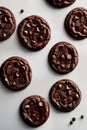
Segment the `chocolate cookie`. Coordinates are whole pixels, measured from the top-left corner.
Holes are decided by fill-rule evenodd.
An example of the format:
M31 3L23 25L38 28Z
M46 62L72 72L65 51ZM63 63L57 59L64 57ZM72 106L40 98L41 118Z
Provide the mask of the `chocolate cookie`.
M66 79L62 79L64 80L61 80L55 83L51 88L49 94L50 100L54 107L60 111L65 112L69 112L75 109L79 104L81 100L81 92L76 83L75 84L72 80Z
M46 122L49 116L50 110L50 108L48 102L42 97L37 95L34 95L30 96L24 99L20 106L20 113L22 118L28 125L35 126L39 126Z
M74 0L47 0L52 6L60 8L66 7L74 3L76 1Z
M14 33L16 26L16 21L14 16L12 12L8 9L4 7L0 7L0 41L3 41L7 39Z
M79 8L76 8L69 12L65 19L64 25L65 23L65 28L68 33L69 34L74 38L78 40L81 40L87 37L87 9L78 7Z
M1 67L1 73L0 71L1 75L1 79L4 85L8 88L14 90L20 90L25 88L30 84L32 76L32 74L30 66L26 60L20 57L18 57L14 56L16 57L11 57L4 62Z
M48 58L49 63L53 70L55 70L57 73L64 74L71 72L73 70L74 70L78 63L78 53L75 47L69 43L67 42L60 42L56 44L51 48L51 49L49 53Z
M46 46L49 41L51 36L51 32L50 28L48 24L42 17L34 15L30 16L22 20L18 27L18 36L21 44L25 47L32 50L36 51L40 50Z

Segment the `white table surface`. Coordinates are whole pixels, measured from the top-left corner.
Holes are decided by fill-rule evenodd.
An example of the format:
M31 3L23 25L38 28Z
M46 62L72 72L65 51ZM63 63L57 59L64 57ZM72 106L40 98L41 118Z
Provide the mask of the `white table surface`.
M69 11L76 7L83 7L87 8L87 0L76 0L76 2L72 5L66 8L60 9L56 9L47 4L45 0L0 0L0 6L4 6L10 9L14 14L16 18L16 20L17 26L22 19L32 14L41 16L48 21L49 24L51 28L51 39L47 46L43 49L41 51L35 52L31 52L28 50L22 47L19 43L17 35L17 30L15 30L14 34L7 40L3 42L0 42L0 65L8 58L12 56L20 56L28 60L31 66L33 75L31 84L25 89L21 91L17 92L12 92L14 91L8 90L0 81L0 130L34 130L32 129L41 130L78 130L76 129L83 130L81 129L86 130L87 128L87 39L86 39L79 41L72 39L66 32L64 28L64 21L65 17ZM60 112L53 108L51 104L50 105L50 114L49 118L46 123L41 126L36 128L32 128L25 124L21 119L19 115L19 106L22 100L28 96L35 94L41 95L49 101L48 95L50 87L57 81L64 78L68 78L76 82L81 90L82 94L82 99L80 105L73 111L68 113L64 113ZM79 55L79 61L78 65L74 71L66 75L59 75L53 72L49 66L48 63L47 58L49 51L54 44L61 41L65 41L69 42L75 46L78 51ZM69 126L69 122L73 116L77 119L76 120L73 125ZM82 113L86 117L82 120L81 121L80 116ZM20 14L20 9L24 9L24 13Z

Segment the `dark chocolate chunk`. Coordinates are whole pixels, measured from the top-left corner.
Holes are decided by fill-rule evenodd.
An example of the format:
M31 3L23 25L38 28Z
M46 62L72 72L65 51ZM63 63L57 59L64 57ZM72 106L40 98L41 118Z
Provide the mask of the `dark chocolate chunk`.
M28 49L35 51L36 51L40 50L46 46L49 41L51 36L51 32L50 28L48 24L42 17L34 15L30 16L22 20L18 27L18 36L21 44Z
M60 111L65 112L69 112L75 109L79 104L81 100L81 92L76 83L75 84L72 80L66 79L62 79L64 80L61 80L55 83L51 88L49 94L50 100L54 107Z
M50 108L48 102L42 97L37 95L33 95L31 96L30 96L24 99L20 106L20 113L22 118L27 124L31 126L36 126L34 127L39 126L46 122L49 116L50 110Z
M70 35L74 38L78 40L81 40L87 37L87 9L78 7L79 8L76 8L69 12L65 19L64 25L65 23L65 28L69 35Z
M50 4L55 7L60 8L66 7L71 5L76 1L74 0L47 0L49 3Z
M0 41L3 41L7 39L14 33L16 26L16 22L15 18L13 14L10 10L5 7L0 7Z
M8 88L14 90L20 90L25 88L30 84L32 76L32 73L29 63L23 58L15 56L16 57L11 57L4 62L1 66L1 72L0 70L1 78L1 79L4 85Z
M65 42L60 42L56 44L51 48L51 49L49 53L48 58L49 63L53 70L55 70L57 73L64 74L71 72L73 70L74 70L78 63L78 53L75 47L69 43Z

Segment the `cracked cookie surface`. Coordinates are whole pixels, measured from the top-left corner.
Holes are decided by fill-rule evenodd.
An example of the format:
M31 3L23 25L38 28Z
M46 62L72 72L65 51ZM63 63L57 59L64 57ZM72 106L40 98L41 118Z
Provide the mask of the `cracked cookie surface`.
M43 48L47 45L49 41L51 36L51 32L50 28L48 24L42 17L34 15L33 15L31 16L30 16L21 21L21 22L18 27L18 36L21 44L28 49L35 51L41 50Z
M71 5L76 1L74 0L47 0L51 5L55 7L60 8L66 7Z
M85 8L79 7L77 8L76 8L70 11L66 17L65 19L64 26L65 24L65 28L69 35L70 35L74 38L78 40L83 40L81 39L87 38L87 10Z
M50 100L54 107L60 111L65 112L69 112L75 109L79 104L81 100L81 93L80 89L79 89L77 84L71 80L67 79L63 79L58 81L51 87L49 94Z
M16 22L15 18L13 14L10 10L5 7L0 7L0 41L3 41L9 38L10 38L10 36L14 33L16 26Z
M1 72L0 70L1 78L1 79L4 85L8 88L14 90L20 90L25 88L30 84L32 76L32 72L29 64L24 58L18 57L14 56L16 57L11 57L4 62L1 66Z
M42 97L38 95L33 95L31 96L30 96L24 99L21 104L20 107L20 112L21 116L25 122L29 125L34 126L34 127L39 126L46 122L49 116L50 110L50 108L48 102Z
M70 72L74 70L78 63L78 53L75 47L69 43L67 42L60 42L56 44L51 48L51 49L48 56L48 60L50 65L52 69L58 73L63 74L69 73Z

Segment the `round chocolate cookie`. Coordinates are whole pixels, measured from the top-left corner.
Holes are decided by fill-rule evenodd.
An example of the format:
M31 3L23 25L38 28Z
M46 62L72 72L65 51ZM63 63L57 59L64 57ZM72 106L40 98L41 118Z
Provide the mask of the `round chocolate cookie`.
M25 88L30 84L32 76L32 72L29 64L26 60L20 57L14 56L16 57L11 57L4 62L1 66L1 72L0 70L1 79L4 85L8 88L14 90L20 90Z
M64 25L65 23L65 28L69 35L70 35L74 38L78 40L81 40L87 37L87 9L78 7L79 8L76 8L69 12L65 19Z
M49 53L48 58L49 63L53 70L55 70L57 73L64 74L71 72L73 70L74 70L78 63L78 53L75 47L69 43L65 42L60 42L56 44L51 48L51 49Z
M54 107L60 111L65 112L69 112L75 109L79 104L81 100L81 92L76 83L75 84L72 80L66 79L62 79L64 80L61 80L55 83L51 88L49 94L50 100Z
M34 95L30 96L23 100L23 101L20 106L20 113L22 118L27 124L31 126L36 126L34 127L39 126L46 122L49 116L50 110L50 108L48 102L42 97L37 95Z
M33 15L31 16L30 16L22 20L18 27L18 36L21 44L28 49L30 49L34 51L36 51L40 50L46 46L49 41L51 36L51 32L50 28L48 24L42 17L34 15Z
M76 1L74 0L47 0L52 6L60 8L66 7L74 3Z
M16 26L16 21L14 16L12 12L8 9L4 7L0 7L0 41L3 41L7 39L14 33Z

